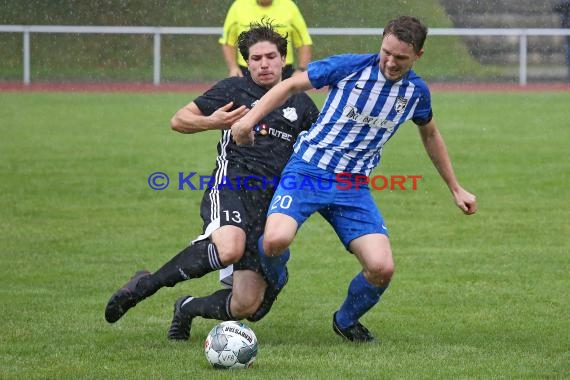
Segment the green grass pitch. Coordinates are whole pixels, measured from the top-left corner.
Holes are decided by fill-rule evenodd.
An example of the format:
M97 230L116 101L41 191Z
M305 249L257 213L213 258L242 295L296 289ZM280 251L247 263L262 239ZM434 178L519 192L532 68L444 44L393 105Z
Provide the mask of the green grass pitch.
M478 196L479 213L471 217L463 216L426 156L414 125L408 122L385 148L383 162L375 174L392 175L422 174L417 190L373 192L390 229L397 270L391 286L379 304L361 320L382 340L380 345L364 346L343 343L331 330L331 317L344 298L348 282L360 270L357 262L345 252L331 228L315 215L302 228L292 248L289 284L268 316L252 326L259 339L259 354L253 370L228 374L209 368L201 345L214 320L196 319L189 343L177 343L166 340L174 300L182 294L204 295L218 288L216 274L165 289L136 307L114 326L104 322L103 313L107 298L139 268L155 270L200 232L199 207L201 191L151 190L146 181L151 172L162 171L174 178L178 172L209 174L214 162L217 132L183 136L169 130L169 118L196 95L188 93L119 94L81 93L0 93L0 322L0 379L150 378L348 379L566 378L570 377L570 279L570 226L569 93L434 93L434 111L461 183Z

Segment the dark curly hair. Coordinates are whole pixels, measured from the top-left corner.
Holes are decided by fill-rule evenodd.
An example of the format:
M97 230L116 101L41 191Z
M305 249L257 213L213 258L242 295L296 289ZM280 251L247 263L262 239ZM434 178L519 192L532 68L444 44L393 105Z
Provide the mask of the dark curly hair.
M245 61L248 61L249 57L249 48L258 42L267 41L276 45L281 56L285 57L287 53L287 33L284 37L273 28L272 20L264 18L259 22L252 22L250 25L250 29L241 33L238 38L238 48Z

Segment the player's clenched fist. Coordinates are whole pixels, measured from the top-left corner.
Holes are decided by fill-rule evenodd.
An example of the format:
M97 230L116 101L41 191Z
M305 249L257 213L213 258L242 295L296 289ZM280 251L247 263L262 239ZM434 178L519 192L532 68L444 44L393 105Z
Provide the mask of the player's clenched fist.
M240 121L238 121L232 125L231 130L232 136L237 145L253 145L254 141L254 135L253 128L247 125Z

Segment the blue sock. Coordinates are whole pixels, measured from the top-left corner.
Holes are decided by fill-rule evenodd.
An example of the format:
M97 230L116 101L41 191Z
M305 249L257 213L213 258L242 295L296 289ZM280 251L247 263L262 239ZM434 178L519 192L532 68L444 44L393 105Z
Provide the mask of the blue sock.
M275 288L280 289L284 286L287 277L286 270L286 264L290 257L290 252L288 248L279 256L272 257L266 255L263 246L263 234L258 241L258 252L262 269L268 282Z
M381 296L389 285L378 287L368 282L361 271L350 283L347 297L339 310L336 314L336 323L340 328L345 329L357 323L360 317L366 313L370 309L379 302Z

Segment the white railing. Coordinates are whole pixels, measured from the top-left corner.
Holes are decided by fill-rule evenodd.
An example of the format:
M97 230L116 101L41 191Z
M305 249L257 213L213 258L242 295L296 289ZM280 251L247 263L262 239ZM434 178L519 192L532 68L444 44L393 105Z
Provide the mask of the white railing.
M0 25L0 32L12 32L23 33L23 84L30 84L30 33L71 33L94 34L148 34L154 36L153 53L153 84L160 85L161 47L161 35L219 35L223 32L221 27L134 27L106 26L68 26L46 25ZM506 29L494 28L463 29L459 28L430 28L429 35L436 36L515 36L519 38L519 84L523 86L527 84L527 44L529 36L570 36L570 29L548 28L510 28ZM309 28L310 35L333 35L340 36L357 35L380 36L383 30L379 28Z

